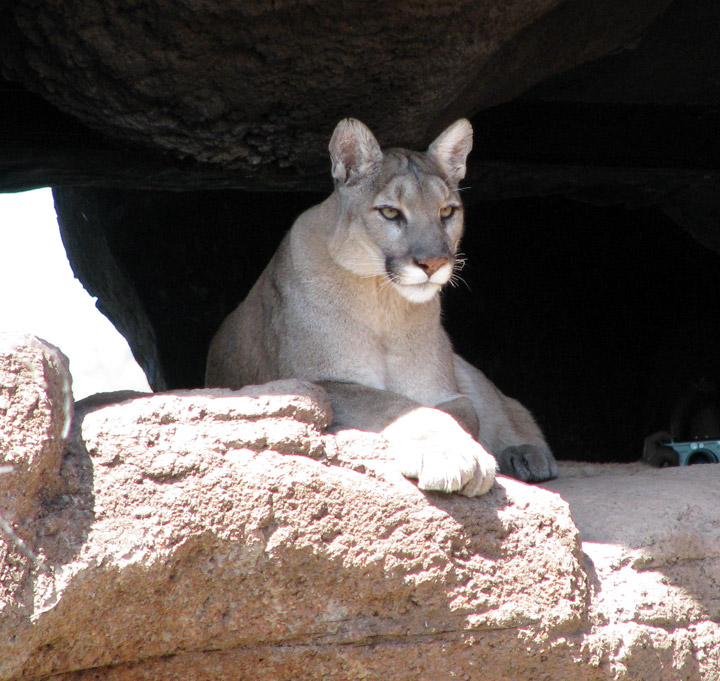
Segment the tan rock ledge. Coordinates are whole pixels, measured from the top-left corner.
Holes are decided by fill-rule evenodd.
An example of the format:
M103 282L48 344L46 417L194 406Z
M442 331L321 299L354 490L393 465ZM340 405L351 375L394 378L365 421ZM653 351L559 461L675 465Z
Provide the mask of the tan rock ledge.
M559 479L545 483L543 487L558 492L570 505L571 513L579 529L587 568L593 584L591 616L594 626L586 641L587 645L596 649L599 662L608 666L615 675L606 678L649 679L720 679L720 465L709 465L656 469L639 464L586 464L565 462Z
M0 540L0 679L258 679L476 679L481 680L718 679L717 514L712 515L718 480L713 467L670 471L566 466L567 477L549 485L565 494L582 533L578 534L566 501L553 492L503 478L487 496L475 499L422 492L394 470L382 437L351 431L327 435L330 409L323 392L306 382L286 381L239 391L204 390L148 396L125 394L121 403L103 406L103 398L78 403L72 437L52 485L46 483L48 466L22 467L22 456L36 456L30 448L15 448L10 456L37 500L32 514L26 505L5 505L7 520L38 558L23 553L12 535ZM55 351L35 342L17 347L17 352L35 352L37 361ZM41 392L56 381L31 372L25 380ZM7 496L23 495L12 474L3 476ZM666 524L649 522L641 507L665 514ZM63 363L45 363L64 378ZM12 405L13 393L1 394Z

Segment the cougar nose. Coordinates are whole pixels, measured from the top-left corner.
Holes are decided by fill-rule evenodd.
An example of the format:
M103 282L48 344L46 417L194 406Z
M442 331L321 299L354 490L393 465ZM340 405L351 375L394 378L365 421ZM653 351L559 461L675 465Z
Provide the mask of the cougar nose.
M442 257L437 258L427 258L419 259L415 261L418 267L419 267L425 272L428 277L430 277L441 268L441 267L449 262L448 258Z

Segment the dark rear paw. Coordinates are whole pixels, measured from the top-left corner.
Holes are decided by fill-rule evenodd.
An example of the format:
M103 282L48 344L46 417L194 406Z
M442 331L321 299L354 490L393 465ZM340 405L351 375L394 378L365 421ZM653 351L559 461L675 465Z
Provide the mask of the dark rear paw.
M557 463L548 448L527 444L505 448L497 457L501 474L526 482L539 482L557 477Z

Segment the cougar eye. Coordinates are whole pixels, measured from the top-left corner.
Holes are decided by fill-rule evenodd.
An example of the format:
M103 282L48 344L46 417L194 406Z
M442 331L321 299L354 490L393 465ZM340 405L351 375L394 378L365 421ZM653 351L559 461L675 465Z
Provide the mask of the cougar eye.
M400 219L402 215L399 209L389 206L382 206L377 209L385 219L390 220L396 220Z
M440 216L442 220L446 220L453 216L456 210L457 210L456 206L451 205L447 205L442 207L440 211Z

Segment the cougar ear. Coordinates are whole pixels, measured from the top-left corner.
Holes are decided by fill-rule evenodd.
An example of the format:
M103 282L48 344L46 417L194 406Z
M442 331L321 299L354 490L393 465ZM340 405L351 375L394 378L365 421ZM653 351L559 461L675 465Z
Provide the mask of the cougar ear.
M382 158L382 152L378 143L372 132L359 120L348 118L339 122L335 129L329 144L329 148L332 165L332 175L338 183L343 183L365 174L373 164L379 162Z
M448 179L458 182L464 178L466 173L466 159L472 148L473 132L470 122L466 119L459 119L438 136L436 140L429 146L427 154L433 158L445 173Z

